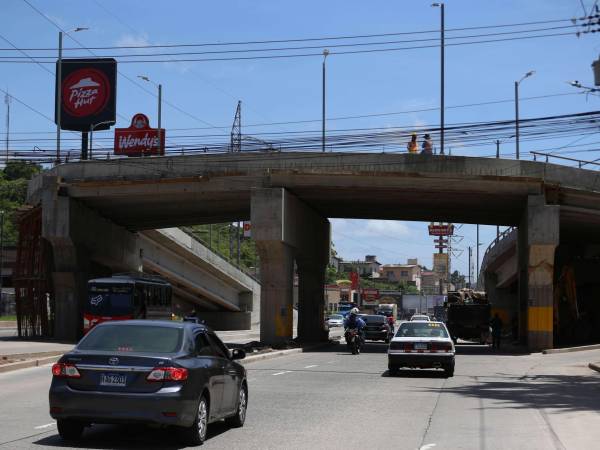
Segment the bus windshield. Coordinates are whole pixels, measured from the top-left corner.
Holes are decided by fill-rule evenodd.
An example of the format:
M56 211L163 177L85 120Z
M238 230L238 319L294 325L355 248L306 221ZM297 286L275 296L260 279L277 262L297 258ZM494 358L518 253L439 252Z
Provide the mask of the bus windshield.
M89 297L86 303L86 312L98 316L123 316L133 314L133 286L121 285L99 284L89 284Z

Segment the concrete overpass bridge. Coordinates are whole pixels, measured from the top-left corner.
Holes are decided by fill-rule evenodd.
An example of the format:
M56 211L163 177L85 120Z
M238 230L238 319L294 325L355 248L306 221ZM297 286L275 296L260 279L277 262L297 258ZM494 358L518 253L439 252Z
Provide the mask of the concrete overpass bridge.
M81 208L104 218L102 229L111 230L115 227L128 232L186 225L251 219L261 263L262 284L260 316L262 340L273 343L292 337L292 279L295 262L299 275L299 302L298 337L305 340L319 340L327 337L321 323L324 273L328 260L330 233L328 218L363 218L474 223L519 227L519 286L520 318L531 348L552 347L552 311L554 254L559 243L599 239L597 231L600 224L600 177L597 172L538 162L480 158L420 155L324 153L266 153L205 155L79 162L56 167L31 181L28 196L29 204L43 204L45 237L57 248L81 227L75 222ZM65 271L76 267L71 256ZM73 225L67 229L59 225L69 219ZM70 244L70 254L77 254L77 244Z

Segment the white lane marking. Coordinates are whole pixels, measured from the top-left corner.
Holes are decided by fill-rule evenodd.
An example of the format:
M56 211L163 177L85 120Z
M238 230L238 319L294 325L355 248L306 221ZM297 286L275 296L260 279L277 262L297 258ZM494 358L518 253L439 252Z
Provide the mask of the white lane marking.
M34 429L43 429L51 427L56 425L56 423L54 422L51 423L34 427Z
M291 372L289 371L283 371L279 372L272 374L274 376L280 375Z
M319 365L309 365L304 367L306 369L316 367Z
M438 444L433 443L432 444L428 444L423 446L421 446L419 450L428 450L436 446Z

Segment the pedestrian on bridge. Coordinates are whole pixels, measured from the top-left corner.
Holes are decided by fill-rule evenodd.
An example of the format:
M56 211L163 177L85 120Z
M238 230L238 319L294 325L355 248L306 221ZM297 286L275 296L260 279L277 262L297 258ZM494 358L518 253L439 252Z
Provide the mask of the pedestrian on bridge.
M429 134L425 134L424 136L424 140L422 144L422 149L421 154L432 155L433 153L433 144L431 138Z
M411 137L411 141L407 144L407 147L409 154L417 154L418 152L417 134L416 133L412 133Z

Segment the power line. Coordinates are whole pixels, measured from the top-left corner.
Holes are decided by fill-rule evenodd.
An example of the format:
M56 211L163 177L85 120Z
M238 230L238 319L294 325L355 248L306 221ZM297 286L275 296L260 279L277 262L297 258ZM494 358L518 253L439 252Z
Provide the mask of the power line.
M420 34L439 33L439 29L434 29L430 30L421 30L402 32L396 32L372 34L314 37L304 38L294 38L270 40L239 41L235 42L223 42L180 44L156 44L140 45L87 47L91 50L137 49L160 48L194 47L217 46L253 45L276 44L281 43L302 42L359 39L362 39ZM582 17L574 19L556 19L540 21L535 21L505 24L485 25L481 26L454 28L446 28L446 33L458 31L465 31L538 25L567 22L590 20L598 17L594 16ZM32 51L56 51L56 48L31 48L23 50ZM101 7L120 22L123 23L118 17L108 11L105 7ZM73 51L80 49L65 47L62 51ZM34 8L27 0L23 0L39 13L44 14ZM125 24L132 32L138 32L126 24ZM11 49L0 49L2 51Z
M283 59L313 57L317 56L322 57L322 52L316 53L302 53L292 54L256 56L223 57L215 58L192 58L170 59L152 59L120 60L119 62L123 64L146 63L187 62L237 61L252 60L264 60ZM558 37L572 35L577 35L577 33L571 32L565 33L555 33L496 39L482 40L466 42L446 44L446 47L456 46L484 44L511 41L552 37ZM376 53L392 52L433 48L439 48L437 44L426 45L362 50L354 50L330 52L330 55L350 55ZM31 64L32 61L17 60L19 59L1 59L0 63L25 64ZM36 61L41 64L50 64L53 62L47 61ZM68 65L68 59L63 62ZM140 57L145 57L148 55L140 55Z

